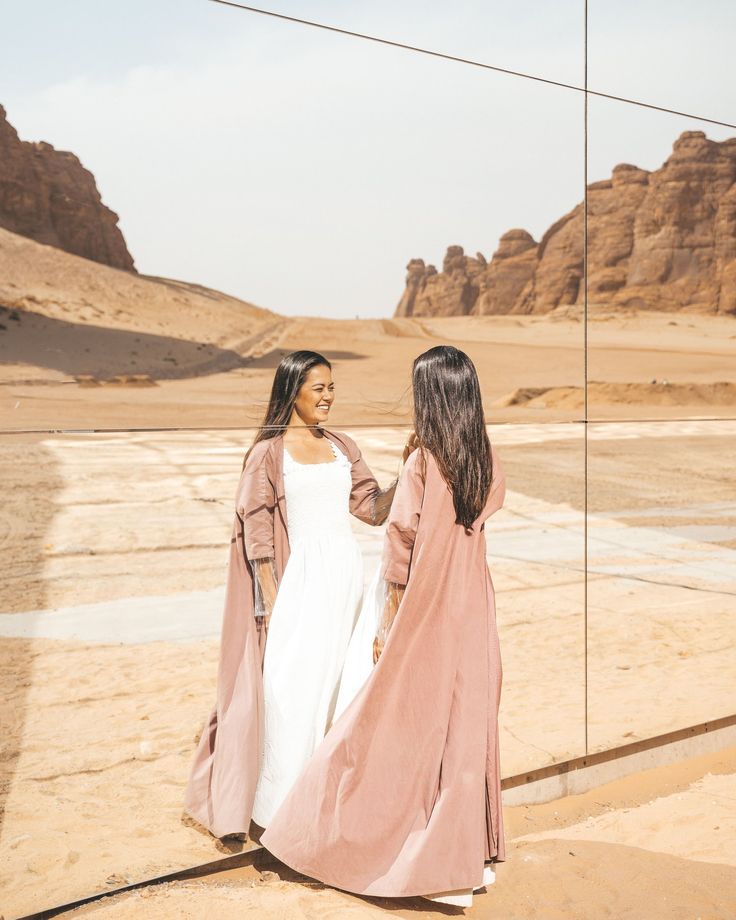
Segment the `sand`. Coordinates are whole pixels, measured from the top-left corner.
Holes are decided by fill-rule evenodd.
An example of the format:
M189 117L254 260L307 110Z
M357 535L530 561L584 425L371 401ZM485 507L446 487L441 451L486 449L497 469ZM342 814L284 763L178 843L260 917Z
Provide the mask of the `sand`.
M238 868L116 896L72 912L68 916L121 920L141 916L157 920L214 916L228 920L251 914L265 920L333 917L360 920L382 917L421 918L462 915L478 918L586 920L607 916L635 920L707 920L732 917L736 894L736 748L625 778L580 795L543 805L504 809L510 843L507 862L498 867L496 884L475 897L472 909L435 908L421 900L363 899L324 887L259 854Z

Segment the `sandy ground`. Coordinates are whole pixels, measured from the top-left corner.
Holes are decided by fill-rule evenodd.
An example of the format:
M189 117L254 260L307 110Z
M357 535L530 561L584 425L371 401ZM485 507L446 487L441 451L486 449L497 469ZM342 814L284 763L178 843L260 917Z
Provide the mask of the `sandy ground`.
M242 867L119 895L72 912L67 916L122 920L142 916L156 920L214 916L227 920L253 915L266 920L309 920L319 918L370 920L380 917L423 918L459 915L510 920L595 920L609 916L631 920L727 920L736 904L736 748L630 776L580 795L542 805L504 809L509 841L508 861L497 868L496 884L476 896L471 909L436 908L421 900L362 899L331 889L296 874L264 853L246 859Z
M2 770L3 826L2 909L7 917L215 858L223 852L213 840L180 820L182 791L197 734L213 698L221 599L233 494L246 433L213 431L5 437L0 456L6 499L0 516L7 576L1 584L2 691L12 717L3 737ZM722 458L734 450L736 423L602 423L589 429L588 750L599 750L736 712L733 577L736 510ZM502 768L506 776L575 756L585 751L585 645L583 529L583 441L580 425L495 426L491 431L508 471L508 504L494 519L488 535L504 662L504 685L501 720ZM373 469L384 483L394 475L404 430L377 428L353 432ZM380 532L356 523L369 575L380 550ZM553 847L557 845L540 839L534 848Z

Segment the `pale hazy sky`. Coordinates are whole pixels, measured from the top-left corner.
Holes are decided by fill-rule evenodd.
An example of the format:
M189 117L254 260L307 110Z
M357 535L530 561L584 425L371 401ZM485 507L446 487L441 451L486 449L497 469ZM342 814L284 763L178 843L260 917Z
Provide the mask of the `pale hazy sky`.
M525 226L536 238L583 197L583 103L581 94L371 44L223 7L205 0L28 0L3 4L0 50L0 99L21 136L74 151L95 174L105 202L119 213L121 227L140 271L200 282L286 314L390 316L402 291L407 261L414 256L440 264L447 245L457 243L490 257L502 232ZM736 123L736 4L730 0L589 0L589 81L592 88ZM373 0L281 0L268 8L576 84L583 80L583 0L459 0L436 2ZM589 161L590 181L608 176L614 165L625 160L649 169L659 167L682 130L704 130L714 140L736 135L736 131L593 98L590 103Z

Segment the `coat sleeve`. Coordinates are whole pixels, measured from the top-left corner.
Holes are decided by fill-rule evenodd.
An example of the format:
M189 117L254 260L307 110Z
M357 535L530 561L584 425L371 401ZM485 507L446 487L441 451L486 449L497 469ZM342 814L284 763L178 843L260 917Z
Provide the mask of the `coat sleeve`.
M484 511L484 518L486 518L500 509L503 505L505 497L506 487L506 479L504 469L495 447L492 446L492 478L491 487Z
M350 513L365 523L376 526L384 523L390 510L396 488L396 479L387 489L381 489L375 477L368 466L356 444L344 435L340 435L341 439L347 448L347 455L351 462L351 474L352 482L349 506Z
M251 453L246 462L239 484L237 496L237 512L243 524L244 547L246 556L249 562L274 557L274 515L276 503L276 493L269 461L270 454L267 450L259 449L260 443Z
M410 456L401 473L388 520L385 538L382 565L382 576L385 581L402 586L406 585L423 502L425 488L420 451L416 450Z

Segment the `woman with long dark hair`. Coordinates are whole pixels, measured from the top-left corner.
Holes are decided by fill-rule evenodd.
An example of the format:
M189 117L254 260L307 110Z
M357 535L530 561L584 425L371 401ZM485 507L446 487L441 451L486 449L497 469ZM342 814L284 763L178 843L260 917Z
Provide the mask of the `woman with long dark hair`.
M397 483L382 491L352 440L346 435L323 428L335 396L330 361L316 352L298 351L284 357L276 371L266 417L245 460L237 495L218 674L217 704L199 742L185 799L186 812L217 836L249 832L251 821L267 827L284 797L331 724L345 652L359 611L363 588L362 557L350 525L350 514L376 526L386 519Z
M386 600L374 631L372 655L376 665L315 753L261 840L264 846L292 868L339 888L365 895L396 897L420 895L464 907L472 902L473 890L494 880L492 865L505 858L501 805L497 719L502 676L493 587L486 560L485 522L503 504L505 482L501 464L488 439L476 370L466 354L450 346L435 347L416 358L413 369L414 421L419 447L404 465L388 520L382 564Z

